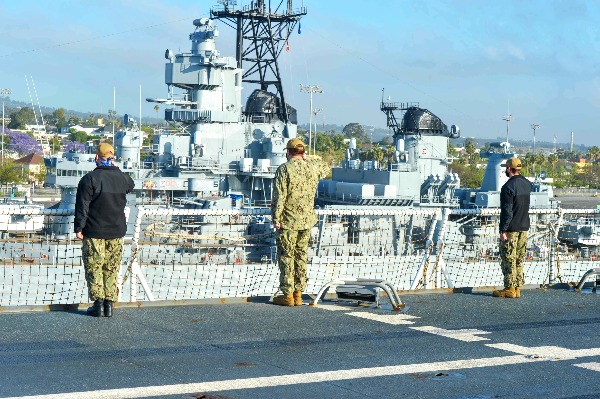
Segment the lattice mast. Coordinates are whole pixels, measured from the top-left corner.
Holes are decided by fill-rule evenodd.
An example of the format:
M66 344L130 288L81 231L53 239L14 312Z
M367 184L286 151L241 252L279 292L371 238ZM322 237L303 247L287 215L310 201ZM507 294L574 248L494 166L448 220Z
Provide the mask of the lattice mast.
M305 14L307 9L303 6L298 9L293 9L292 0L269 1L261 0L252 1L240 9L235 8L236 0L220 0L221 7L211 9L211 18L220 20L236 30L236 53L237 67L244 69L242 81L248 83L259 84L261 90L268 91L271 85L275 87L274 94L279 98L281 106L281 114L287 124L289 118L277 59L284 48L296 25Z
M412 107L419 107L419 102L391 102L389 96L386 102L384 99L384 92L382 89L382 99L380 105L380 110L385 113L387 121L387 127L391 128L394 133L393 138L394 143L400 138L404 138L405 134L412 134L404 130L402 126L402 120L406 111ZM396 116L395 111L400 113L399 117Z

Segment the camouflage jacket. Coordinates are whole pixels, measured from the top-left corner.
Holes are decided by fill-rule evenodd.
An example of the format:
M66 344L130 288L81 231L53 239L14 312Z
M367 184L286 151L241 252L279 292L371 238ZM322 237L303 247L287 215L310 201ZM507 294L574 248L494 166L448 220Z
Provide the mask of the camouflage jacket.
M314 199L319 179L324 178L329 171L327 165L319 159L310 157L306 160L295 158L279 166L275 174L273 195L271 207L273 220L273 224L280 223L283 229L296 230L303 230L312 228L317 220L314 210Z

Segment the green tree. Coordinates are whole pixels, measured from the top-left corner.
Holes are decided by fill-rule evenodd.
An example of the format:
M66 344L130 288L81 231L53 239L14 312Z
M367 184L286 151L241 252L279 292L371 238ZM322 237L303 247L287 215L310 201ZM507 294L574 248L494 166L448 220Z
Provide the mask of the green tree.
M558 161L558 155L556 154L549 154L547 160L550 165L551 168L549 172L549 176L554 177L556 177L556 165Z
M592 146L594 147L589 148L587 152L587 157L590 162L594 163L600 159L600 148L596 146Z
M160 108L157 104L156 106L155 104L154 109L157 115L157 119L159 119L159 115L158 114Z
M524 174L532 176L534 173L535 155L529 152L525 154L525 155L522 159L524 170Z
M466 139L465 142L465 149L467 161L468 164L475 165L478 163L479 159L476 149L474 141L471 139Z
M9 124L8 123L8 128L13 129L25 129L25 124L31 124L35 123L35 117L34 113L32 109L28 107L24 107L10 114L10 118L11 120Z
M88 135L86 132L82 131L75 131L75 129L70 129L70 137L71 141L76 141L81 143L85 145L88 140Z
M461 185L462 187L473 188L477 188L481 187L485 170L484 168L478 168L474 165L466 165L456 161L450 165L451 171L457 173L460 179Z
M454 158L458 156L458 153L456 149L449 140L447 148L448 154L450 157L454 157Z
M396 148L394 147L395 146L390 144L385 147L385 154L384 152L385 159L388 165L392 163L393 163L393 159L395 152Z
M16 167L12 159L8 158L5 158L2 165L0 165L0 184L4 186L5 185L10 183L14 183L18 184L24 182L24 180L21 174L21 167Z
M92 113L93 114L90 114L88 118L86 118L83 122L83 126L89 127L98 125L97 124L98 116Z
M342 132L346 138L355 138L360 139L363 141L368 141L368 138L364 129L363 126L358 123L349 123L343 128Z
M52 114L52 120L51 118L52 123L56 125L59 130L66 125L65 113L65 109L63 108L59 108L55 110L54 110Z
M71 126L77 125L81 124L81 118L74 115L70 115L68 119L68 125Z
M61 147L61 142L59 138L57 137L53 137L49 142L50 147L50 151L53 153L60 151Z
M331 136L321 133L316 133L314 140L315 138L316 148L317 152L329 153L333 153L334 151Z
M36 174L35 175L35 181L40 184L44 184L43 183L45 180L47 171L44 163L43 162L40 166L40 172Z
M385 153L383 149L383 148L378 145L375 145L372 150L373 150L373 160L377 161L380 165L382 164L384 159L385 159Z
M334 134L331 139L334 150L334 151L345 150L347 146L345 142L345 137L341 134Z
M537 170L538 174L544 167L546 163L546 158L543 153L538 153L534 155L535 169L533 173L534 176Z

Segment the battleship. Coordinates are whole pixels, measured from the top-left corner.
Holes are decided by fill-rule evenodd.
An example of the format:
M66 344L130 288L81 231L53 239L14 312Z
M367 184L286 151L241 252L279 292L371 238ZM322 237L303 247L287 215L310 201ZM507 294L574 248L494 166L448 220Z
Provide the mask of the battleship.
M294 9L291 1L272 9L261 0L240 8L227 1L211 9L211 18L194 19L190 51L177 54L167 49L165 69L166 98L150 98L148 101L165 105L165 119L171 128L155 133L149 157L140 157L143 135L135 119L126 117L114 140L118 165L135 180L137 193L129 198L127 210L129 225L121 268L121 301L185 300L273 295L277 289L276 240L269 209L274 171L285 161L284 148L286 141L297 136L297 112L285 99L277 58L306 9ZM461 134L457 125L448 126L432 112L416 103L382 102L380 108L394 134L395 153L387 165L362 160L355 141L351 140L342 165L333 167L331 179L320 181L315 200L318 222L312 230L307 293L315 294L330 281L355 278L385 280L397 290L494 286L502 285L497 242L499 190L504 181L503 162L514 155L508 142L494 143L482 155L488 159L484 181L478 190L462 188L457 174L451 171L447 142ZM53 209L16 207L0 208L0 213L23 218L44 217L44 228L3 237L0 246L3 263L1 306L64 304L87 302L80 242L74 240L72 229L76 185L80 177L95 167L92 146L87 154L67 153L47 160L47 183L62 186L62 202ZM579 281L596 260L596 248L582 248L565 238L566 219L597 218L597 210L563 210L553 197L551 188L535 180L531 213L532 221L526 266L526 284L538 285ZM218 20L236 29L236 57L222 56L218 50ZM258 84L242 107L242 84Z

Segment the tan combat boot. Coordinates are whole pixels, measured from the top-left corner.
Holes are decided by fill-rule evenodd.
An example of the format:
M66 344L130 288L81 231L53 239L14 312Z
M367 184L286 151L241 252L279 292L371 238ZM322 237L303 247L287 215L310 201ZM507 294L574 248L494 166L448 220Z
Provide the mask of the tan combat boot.
M521 294L520 293L520 289L519 287L515 287L515 296L516 298L520 298Z
M278 296L273 299L273 303L276 305L285 306L294 306L294 299L292 295L280 295L282 296Z
M294 291L293 295L294 301L294 305L296 306L300 306L303 304L302 299L302 291Z
M495 290L492 295L495 297L508 298L516 298L516 294L515 289L514 287L510 287L502 290Z

